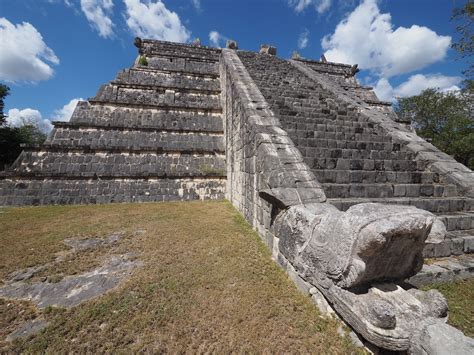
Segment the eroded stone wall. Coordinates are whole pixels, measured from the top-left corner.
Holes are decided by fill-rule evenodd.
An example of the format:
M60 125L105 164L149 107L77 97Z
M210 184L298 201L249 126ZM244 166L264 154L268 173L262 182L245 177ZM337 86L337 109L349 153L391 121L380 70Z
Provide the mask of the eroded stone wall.
M218 68L220 50L205 47L144 40L140 45L139 52L147 57L148 65L140 65L138 61L130 68L120 72L114 80L102 86L95 97L77 105L70 122L55 122L55 127L43 145L25 148L11 168L0 176L0 205L59 204L163 201L201 199L223 199L226 184L222 113L220 105L220 84Z

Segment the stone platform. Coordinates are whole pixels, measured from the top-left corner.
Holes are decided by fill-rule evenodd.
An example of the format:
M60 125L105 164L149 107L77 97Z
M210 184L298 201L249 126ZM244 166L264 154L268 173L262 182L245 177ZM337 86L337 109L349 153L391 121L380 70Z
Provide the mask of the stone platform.
M145 40L140 43L140 52L147 54L148 66L136 64L117 75L116 79L101 87L96 96L84 102L79 102L69 122L54 122L54 128L43 145L36 147L26 147L11 168L0 177L0 205L86 204L90 203L137 202L204 199L220 199L224 197L226 182L220 85L218 66L220 50L195 46Z

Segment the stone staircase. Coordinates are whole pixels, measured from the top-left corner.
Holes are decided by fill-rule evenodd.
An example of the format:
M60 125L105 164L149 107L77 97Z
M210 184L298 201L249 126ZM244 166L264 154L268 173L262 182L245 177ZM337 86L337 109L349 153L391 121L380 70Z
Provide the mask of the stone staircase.
M0 177L0 205L23 205L161 201L224 198L226 175L223 136L222 110L220 104L220 84L218 66L220 50L210 48L153 41L142 41L140 49L147 57L148 65L144 66L137 64L119 73L115 80L102 86L95 97L79 104L69 122L55 122L53 130L43 145L36 147L26 147L12 167Z
M444 241L436 244L427 244L424 251L425 257L443 257L474 252L474 199L462 196L455 185L443 180L439 173L429 171L429 162L415 159L414 154L395 142L376 125L370 122L354 107L338 100L337 96L306 76L289 62L273 56L240 51L238 55L284 128L302 154L306 163L323 186L329 202L344 211L353 205L365 202L378 202L388 204L410 205L433 212L445 223L448 233ZM387 104L379 101L370 89L358 85L351 66L327 63L311 62L306 64L315 71L323 72L331 80L350 91L364 103L386 110Z

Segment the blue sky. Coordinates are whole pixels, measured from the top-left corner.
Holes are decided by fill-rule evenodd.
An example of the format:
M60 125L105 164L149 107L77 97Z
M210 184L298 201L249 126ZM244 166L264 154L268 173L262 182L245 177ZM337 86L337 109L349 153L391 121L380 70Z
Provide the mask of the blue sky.
M77 100L94 96L100 85L113 79L119 70L131 66L137 55L133 42L135 36L185 42L200 38L203 44L223 47L227 38L236 40L241 49L257 50L262 43L274 44L278 49L278 55L287 59L295 49L304 57L318 59L323 52L330 61L357 63L362 70L358 77L365 84L374 86L380 98L391 101L394 97L413 95L430 86L446 90L459 88L463 71L468 63L459 60L449 45L456 39L455 24L450 19L452 9L463 5L467 0L169 0L0 0L0 80L11 86L11 94L5 103L11 125L24 121L35 121L45 130L51 129L50 120L68 120Z

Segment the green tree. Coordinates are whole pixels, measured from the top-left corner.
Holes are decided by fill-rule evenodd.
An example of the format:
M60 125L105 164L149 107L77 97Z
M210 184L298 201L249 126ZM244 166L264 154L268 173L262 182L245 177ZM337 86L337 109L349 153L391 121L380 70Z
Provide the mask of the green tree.
M7 117L4 113L4 100L9 94L10 90L8 86L0 83L0 170L3 170L13 163L22 150L21 144L42 144L46 138L46 134L40 131L38 127L33 124L27 123L19 127L13 127L9 126L6 120Z
M6 117L4 113L4 101L7 95L8 97L10 88L4 84L0 83L0 125L3 125L5 122Z
M474 0L468 0L463 7L454 9L451 19L457 23L456 30L460 36L458 40L451 45L459 54L461 58L467 58L471 64L469 65L468 69L464 71L466 78L465 84L467 89L473 92L474 87L474 83L473 79L474 75L474 64L472 64L472 57L474 53Z
M395 107L396 112L400 117L409 118L418 135L428 140L439 149L452 156L458 161L474 170L474 132L473 109L471 96L467 93L452 92L442 93L435 89L427 89L420 94L415 96L399 99L398 103Z

